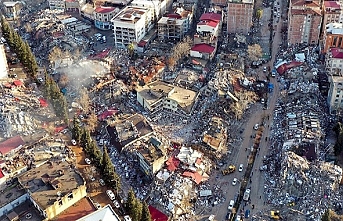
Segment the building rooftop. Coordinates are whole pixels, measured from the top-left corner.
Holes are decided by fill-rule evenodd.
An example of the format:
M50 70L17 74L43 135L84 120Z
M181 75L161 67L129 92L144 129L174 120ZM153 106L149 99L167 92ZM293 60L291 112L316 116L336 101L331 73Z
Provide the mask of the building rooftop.
M101 7L97 7L95 10L96 13L109 13L115 10L117 8L113 7L107 7L99 6Z
M206 13L202 14L199 20L202 21L212 21L217 22L221 21L222 18L221 14L215 13Z
M161 142L154 137L150 137L148 141L146 142L142 142L140 141L141 144L137 147L137 152L139 152L144 158L147 162L152 163L158 159L164 156L164 155L161 149L160 150Z
M336 34L343 34L343 24L341 23L330 23L326 25L326 31L327 33Z
M212 46L207 44L198 44L194 45L191 49L193 51L197 51L203 53L209 53L209 54L214 52L215 48L215 47Z
M24 189L22 189L20 185L17 183L13 183L10 185L6 185L1 188L0 201L0 208L1 208L10 203L13 201L26 193Z
M6 155L8 153L12 150L18 148L19 146L23 146L25 143L21 136L15 136L0 143L0 152L2 155Z
M254 2L254 0L228 0L229 3L238 3L249 4L253 4Z
M343 49L337 48L332 48L330 49L331 55L331 57L334 58L339 59L343 59Z
M91 201L88 197L84 197L72 206L67 209L60 214L59 214L57 218L53 219L56 221L74 221L87 216L95 211L96 211L96 209ZM102 219L98 219L96 220L100 220Z
M291 0L291 5L293 6L297 6L306 7L304 8L309 7L313 8L317 7L320 8L320 2L316 0Z
M163 24L169 24L174 23L176 25L181 26L184 22L184 21L181 17L180 15L179 18L169 17L169 14L168 17L162 17L158 22L158 24L162 25Z
M294 15L308 15L308 14L321 16L321 12L320 8L315 9L313 8L297 9L293 9L292 7L291 12L291 14Z
M226 138L226 129L224 126L221 118L213 117L210 122L209 127L205 133L203 138L203 142L210 146L212 148L216 150L219 150L221 146L222 143L225 142Z
M111 19L111 22L117 22L132 23L136 23L139 19L140 21L141 16L148 12L149 12L150 9L148 8L133 6L128 6L123 9L115 16Z
M219 25L219 22L213 21L208 21L202 20L204 21L200 21L197 25L203 26L201 25L207 25L214 28L217 27L218 23Z
M85 216L81 218L76 220L77 221L101 221L121 221L121 220L110 205L106 205L106 206Z
M336 11L341 9L341 7L338 1L324 1L324 6L326 10L326 12L330 12L333 8L334 12L338 12Z
M22 186L30 192L33 199L39 204L41 208L46 209L51 205L57 202L59 198L66 195L72 191L80 186L85 184L84 180L74 166L70 164L65 161L48 161L48 162L40 166L30 170L18 177L18 181L20 182Z

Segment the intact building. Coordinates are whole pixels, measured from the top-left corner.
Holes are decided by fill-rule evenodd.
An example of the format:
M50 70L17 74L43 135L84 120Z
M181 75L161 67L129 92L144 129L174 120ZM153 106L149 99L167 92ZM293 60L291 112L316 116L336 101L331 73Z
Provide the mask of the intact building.
M190 114L197 97L197 93L193 91L165 83L166 82L156 81L141 87L140 86L136 88L137 94L137 100L143 107L145 109L152 113L158 110L165 110L182 114Z
M254 1L252 0L229 0L228 2L227 15L227 29L228 33L231 33L248 34L252 25L252 19L254 11Z
M342 12L340 3L338 2L340 1L323 1L323 27L326 27L327 24L332 23L338 23L343 20L341 20L341 12Z
M149 8L139 7L127 6L114 17L111 20L113 26L114 38L116 47L122 47L126 48L126 46L132 43L139 43L142 38L152 29L153 25L153 11Z
M99 6L101 7L97 7L94 11L94 21L95 27L101 30L109 30L113 29L112 25L111 20L115 15L115 14L119 12L120 11L116 8L112 7L105 7Z
M5 50L4 44L0 43L0 79L8 78L8 67L6 55Z
M48 161L48 162L36 168L30 170L17 178L22 187L26 190L29 195L29 199L41 214L43 216L48 220L50 220L83 198L87 195L85 181L77 170L71 165L65 161Z
M330 23L325 26L326 28L323 33L323 44L322 53L328 53L331 48L343 48L343 24L341 23Z
M337 48L331 48L326 55L325 63L326 67L326 70L329 76L330 75L341 76L343 73L343 49Z
M289 10L288 15L288 43L291 44L303 43L306 44L318 44L321 28L322 17L320 4L319 1L313 0L290 0Z
M48 0L48 2L50 10L60 10L65 11L65 0Z
M343 76L329 76L330 87L329 89L327 101L329 106L330 113L336 113L341 114L343 110Z

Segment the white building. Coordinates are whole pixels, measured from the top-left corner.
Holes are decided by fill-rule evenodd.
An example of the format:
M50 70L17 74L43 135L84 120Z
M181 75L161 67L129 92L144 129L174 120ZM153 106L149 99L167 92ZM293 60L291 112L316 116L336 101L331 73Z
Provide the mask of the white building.
M108 221L119 221L121 220L119 217L110 205L107 205L95 211L75 221L93 221L97 220Z
M132 43L137 43L152 29L153 25L153 11L149 8L130 6L128 6L123 9L114 17L111 20L113 26L114 38L116 47L125 47Z
M130 3L131 6L146 7L151 9L153 13L154 17L152 18L157 19L158 19L162 17L162 15L166 13L166 9L171 6L172 1L168 0L161 1L151 0L153 1L143 0L135 0Z
M50 10L61 10L65 11L65 0L48 0L48 2Z
M330 88L328 94L327 102L328 102L330 113L337 112L343 113L342 112L343 104L343 76L329 76Z
M5 48L4 44L1 44L0 42L0 79L3 79L8 77L8 67L7 60L5 52Z
M327 71L329 75L342 75L343 63L343 49L337 48L331 48L328 52L326 56L326 71Z

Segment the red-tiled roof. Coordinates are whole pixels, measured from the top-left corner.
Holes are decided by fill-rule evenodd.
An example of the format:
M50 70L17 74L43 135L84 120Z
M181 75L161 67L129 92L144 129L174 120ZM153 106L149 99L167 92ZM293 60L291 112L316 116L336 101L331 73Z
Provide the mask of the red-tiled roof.
M314 1L300 0L291 0L292 7L294 4L294 6L311 7L320 7L320 5L319 1L313 0Z
M191 49L193 51L197 51L202 53L206 53L210 54L214 52L215 48L213 46L206 44L198 44L194 45Z
M343 59L343 50L339 48L332 48L331 50L332 58Z
M213 21L217 21L217 22L221 21L221 15L217 13L205 13L201 15L200 20L200 21L205 20Z
M149 205L149 207L148 205L149 211L151 215L152 220L155 221L168 221L168 216L163 213L157 209Z
M167 17L171 18L180 19L182 18L182 16L178 14L174 13L170 13L172 14L168 14Z
M25 143L21 137L22 136L15 136L0 143L0 152L4 155L5 155L14 149L20 146L25 144Z
M328 8L340 9L340 5L336 2L338 1L324 1L324 5L327 9Z
M309 14L321 16L321 12L320 9L314 9L306 8L305 10L299 9L291 9L291 15L307 15Z
M143 47L148 43L146 41L142 40L138 43L138 47Z
M0 169L0 180L3 176L4 178L4 175L1 168Z
M84 197L84 198L80 200L72 206L71 206L60 214L55 220L58 221L74 221L79 219L91 213L96 210L92 203L90 201L87 197Z
M205 20L201 21L197 24L200 25L207 25L213 27L217 27L217 26L219 22L217 21L203 21Z
M167 167L168 170L171 171L175 171L178 167L180 163L180 159L179 161L176 157L175 159L175 156L171 156L173 157L170 157L166 163Z
M22 86L23 84L23 82L19 80L14 80L13 83L15 86Z
M95 9L95 12L100 13L108 13L113 11L116 9L113 7L99 7Z
M200 184L202 180L202 176L197 172L190 172L186 171L181 175L192 178L193 180L196 184Z

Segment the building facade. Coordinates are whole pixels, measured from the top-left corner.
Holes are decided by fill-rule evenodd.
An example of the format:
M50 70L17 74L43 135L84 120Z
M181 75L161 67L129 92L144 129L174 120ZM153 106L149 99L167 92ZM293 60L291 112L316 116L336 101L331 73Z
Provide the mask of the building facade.
M248 34L251 28L252 24L252 19L254 11L254 1L252 0L229 0L228 2L227 15L227 29L228 33L231 33Z
M51 220L55 217L87 195L85 181L78 171L65 161L48 161L48 162L40 166L30 170L18 177L18 181L22 187L26 190L29 195L29 199L40 213L44 217L48 220Z
M95 9L93 13L94 13L94 17L93 15L95 27L101 30L111 30L113 29L112 25L111 20L119 11L117 8L113 7L106 7L100 6Z
M339 1L323 1L323 27L326 27L327 24L332 23L338 23L342 21L341 15L342 11L341 10L341 6Z
M58 10L65 11L65 0L48 0L48 2L50 10Z
M343 76L329 76L330 87L329 89L327 101L329 106L329 109L331 114L334 113L341 114L343 109Z
M114 38L116 47L126 48L129 44L141 42L139 41L152 29L153 25L153 13L151 9L142 7L127 6L115 16L111 20L113 26Z
M288 21L288 43L291 44L303 43L306 44L318 44L321 30L322 16L321 7L319 1L309 0L291 0L289 4Z
M65 11L68 13L80 13L80 2L77 0L66 0L65 3Z
M326 28L323 33L323 40L322 53L329 53L327 52L331 49L329 48L343 48L343 24L341 23L330 23L326 25Z
M194 44L207 44L212 46L216 48L219 34L220 34L222 21L221 18L222 15L217 13L204 13L200 18L200 20L197 26L196 34L194 36Z
M343 49L337 48L331 48L326 55L325 64L326 70L329 76L341 76L343 72Z

